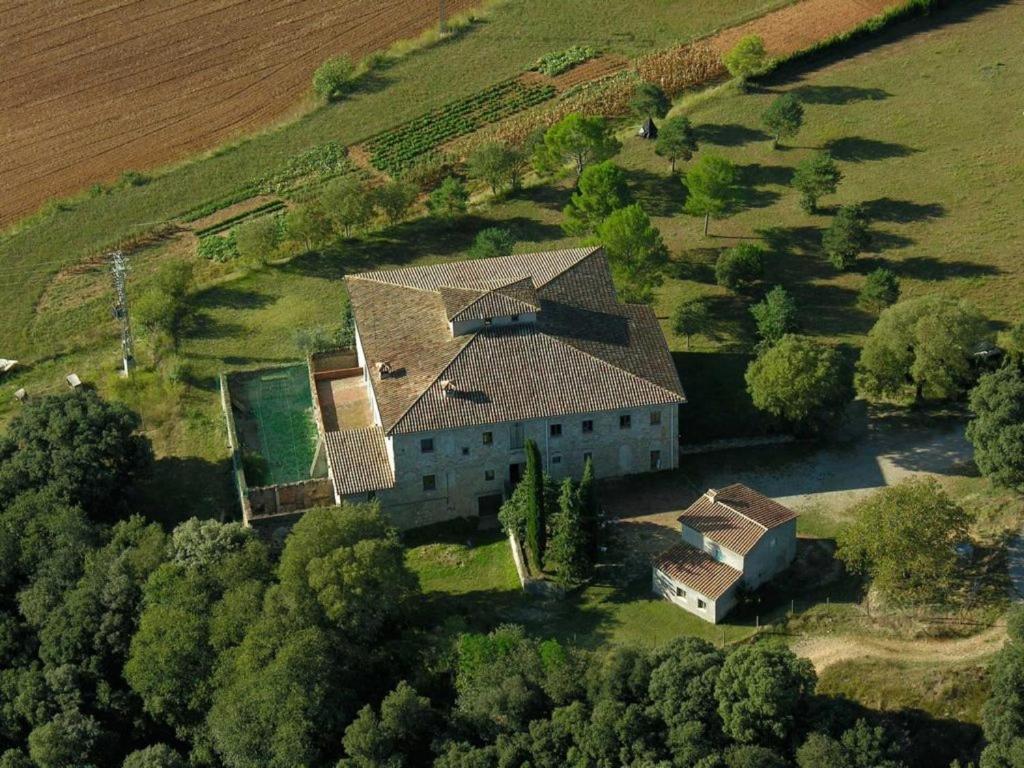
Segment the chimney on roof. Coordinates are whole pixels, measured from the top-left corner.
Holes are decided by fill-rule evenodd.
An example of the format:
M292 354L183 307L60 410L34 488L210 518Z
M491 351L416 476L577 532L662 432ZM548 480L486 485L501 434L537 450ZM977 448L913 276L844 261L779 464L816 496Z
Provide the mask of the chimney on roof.
M387 375L391 373L391 368L390 364L386 361L379 361L376 365L377 370L379 374L382 378Z
M455 392L455 385L453 381L445 379L440 381L441 390L445 395L449 395Z
M708 489L705 495L710 501L714 502L716 498L717 494L717 490L713 489Z

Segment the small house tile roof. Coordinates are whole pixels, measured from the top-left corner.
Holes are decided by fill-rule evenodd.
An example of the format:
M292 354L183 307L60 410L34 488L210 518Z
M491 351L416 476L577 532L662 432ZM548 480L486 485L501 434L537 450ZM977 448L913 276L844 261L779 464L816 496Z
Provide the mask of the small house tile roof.
M383 432L379 425L366 428L329 431L325 432L325 444L328 462L337 492L342 496L381 490L394 486L394 476L389 460Z
M607 259L600 247L528 254L358 274L345 278L385 435L684 402L685 398L672 358L652 309L617 302ZM536 322L482 328L476 332L452 336L449 320L504 316L536 312ZM387 373L381 374L377 363L387 363Z
M653 566L671 579L712 600L718 599L743 577L741 572L723 563L717 561L702 550L685 543L680 543L653 559Z
M678 517L679 522L701 533L714 542L740 555L745 555L753 549L767 531L797 517L795 512L742 484L733 484L719 490L710 490L699 498Z

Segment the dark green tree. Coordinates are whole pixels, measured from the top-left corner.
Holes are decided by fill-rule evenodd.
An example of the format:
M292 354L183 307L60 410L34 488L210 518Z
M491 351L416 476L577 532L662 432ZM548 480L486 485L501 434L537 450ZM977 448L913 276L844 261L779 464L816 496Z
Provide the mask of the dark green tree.
M846 270L852 267L856 259L870 244L867 220L862 206L858 204L841 207L823 236L823 248L829 260L836 269Z
M667 158L670 162L671 173L675 173L677 160L689 161L697 150L698 146L695 133L688 117L677 115L666 120L659 130L655 145L655 151L659 156Z
M801 429L831 423L854 398L849 374L840 354L833 348L803 337L786 334L774 345L765 350L748 366L745 376L748 391L756 407Z
M134 316L138 325L151 335L164 337L170 341L171 345L176 347L183 333L187 331L194 320L195 310L193 306L188 300L188 294L193 281L193 269L190 263L182 261L170 261L161 266L152 285L142 293L133 308Z
M764 249L751 243L743 243L725 251L718 257L715 266L716 281L719 285L734 291L741 291L747 289L759 280L763 276Z
M636 88L630 103L630 108L636 118L645 119L649 117L664 118L671 107L671 101L662 88L653 83L641 82Z
M331 236L331 224L328 217L319 205L306 203L292 208L284 217L284 230L286 239L295 247L307 251L311 251L323 246Z
M437 728L437 717L428 698L421 696L407 682L403 681L381 701L379 714L367 704L345 731L343 744L347 758L338 763L338 768L403 768L422 764L420 756L429 752L431 737Z
M315 70L312 81L313 89L317 96L326 101L333 101L341 98L351 91L356 77L357 70L351 59L343 55L329 58Z
M795 137L798 133L803 124L804 110L802 105L794 93L790 92L776 97L762 115L762 122L773 138L773 148L778 148L782 139Z
M479 230L468 252L469 257L476 259L492 258L510 255L513 251L517 241L512 231L506 228L493 227Z
M941 295L930 295L899 302L883 311L868 335L858 362L858 388L869 396L899 397L912 387L915 402L919 403L926 399L940 400L955 397L966 391L974 380L973 354L979 346L991 340L992 335L983 316L971 304Z
M589 575L591 566L586 532L583 526L583 512L577 489L571 478L566 477L562 484L558 499L558 510L553 516L552 526L553 530L548 550L548 561L553 567L558 582L564 586L580 582Z
M725 734L739 743L764 745L769 744L786 745L796 733L800 717L814 691L816 677L810 661L796 656L785 646L763 643L739 647L727 656L717 679L715 695Z
M801 194L801 207L808 213L816 213L818 209L818 202L821 197L827 194L834 194L842 178L842 174L829 152L816 152L798 164L795 170L793 178L793 185Z
M532 570L539 574L542 570L546 545L547 525L545 505L544 480L539 448L533 440L527 440L525 445L526 461L526 468L521 482L526 489L526 551Z
M762 301L751 307L750 311L754 318L758 334L764 342L770 345L778 342L785 335L796 330L798 312L796 302L788 292L781 286L777 285L767 293Z
M353 176L345 176L328 183L320 194L319 201L322 209L333 224L335 231L348 237L355 231L359 231L367 226L373 217L374 205L373 194L360 178Z
M436 189L431 192L428 198L427 206L432 216L448 223L452 223L466 214L469 196L463 182L454 176L447 176Z
M920 604L940 598L946 593L958 559L953 547L967 537L969 519L964 509L951 499L934 480L909 480L880 490L857 506L853 523L839 534L837 555L851 571L868 575L875 589L895 603Z
M187 763L177 751L164 744L158 744L130 753L125 759L122 768L187 768Z
M662 284L664 267L668 260L668 252L660 232L652 223L639 204L635 203L611 213L597 228L596 238L604 246L622 300L632 303L648 303L652 301L654 288Z
M672 316L672 329L678 335L684 337L686 350L690 350L690 340L693 335L704 333L710 328L711 318L708 303L704 298L691 298L680 302L675 309Z
M149 470L152 462L152 452L148 439L136 433L140 423L138 416L120 404L105 402L93 389L43 397L28 403L11 421L6 434L0 438L0 497L10 499L24 491L49 486L65 502L79 505L92 517L109 519L117 513L136 479Z
M241 224L235 229L236 245L240 257L252 266L261 266L278 256L282 238L282 223L280 217L271 215L259 217Z
M730 748L725 754L725 764L727 768L788 768L788 763L774 751L765 747L753 745L742 745Z
M1006 365L997 371L983 376L970 395L970 406L973 417L967 428L967 437L974 447L974 459L982 474L1000 485L1024 491L1024 374L1016 365Z
M581 175L577 188L563 212L563 228L569 235L583 235L592 233L615 211L625 207L632 202L624 172L610 160L587 166Z
M584 468L578 490L581 511L582 523L587 539L588 555L591 563L596 563L598 558L600 539L600 508L592 459L588 457L585 461Z
M103 734L100 725L94 718L75 709L57 713L49 722L34 729L28 736L29 755L38 768L71 768L91 763L92 758L97 757L97 750Z
M878 268L867 275L865 282L858 295L858 305L870 311L879 312L898 301L900 294L900 284L899 279L893 271L885 268Z

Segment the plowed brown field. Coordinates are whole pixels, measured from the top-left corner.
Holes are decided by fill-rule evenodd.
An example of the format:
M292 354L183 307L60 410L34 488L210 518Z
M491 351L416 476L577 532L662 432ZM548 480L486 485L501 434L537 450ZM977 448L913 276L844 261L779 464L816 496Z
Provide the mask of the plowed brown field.
M0 3L0 226L30 211L51 196L73 193L97 181L109 181L127 169L152 167L171 162L287 116L308 89L312 72L324 59L343 52L357 58L400 39L413 37L437 21L437 0L6 0ZM449 15L469 9L480 0L446 0Z

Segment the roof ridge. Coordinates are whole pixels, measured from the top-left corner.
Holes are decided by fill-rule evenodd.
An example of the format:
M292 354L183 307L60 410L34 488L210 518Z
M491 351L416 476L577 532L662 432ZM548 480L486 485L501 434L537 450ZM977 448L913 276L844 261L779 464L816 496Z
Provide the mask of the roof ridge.
M439 290L433 290L411 285L404 283L399 283L387 280L366 277L366 275L376 274L374 272L366 272L364 273L358 273L344 276L343 280L358 280L385 285L428 293L438 294ZM469 291L474 289L465 289ZM383 272L383 269L378 272Z
M769 527L732 507L724 502L720 501L717 498L711 499L713 504L719 504L735 514L762 528L766 531L769 530Z
M635 380L643 382L670 395L674 400L680 400L680 395L645 377L642 377L602 358L544 331L539 331L540 334L549 338L555 342L571 349L578 353L597 361L604 365L630 377Z

